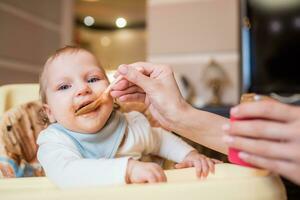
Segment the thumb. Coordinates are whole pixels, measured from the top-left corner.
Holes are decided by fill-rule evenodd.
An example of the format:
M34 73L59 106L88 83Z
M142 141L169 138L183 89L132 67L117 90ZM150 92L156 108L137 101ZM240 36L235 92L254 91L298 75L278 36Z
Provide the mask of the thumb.
M124 78L140 87L145 91L147 91L147 87L148 89L151 84L150 79L151 78L145 75L140 71L139 71L133 67L131 67L127 65L120 65L118 69L118 73L120 73Z

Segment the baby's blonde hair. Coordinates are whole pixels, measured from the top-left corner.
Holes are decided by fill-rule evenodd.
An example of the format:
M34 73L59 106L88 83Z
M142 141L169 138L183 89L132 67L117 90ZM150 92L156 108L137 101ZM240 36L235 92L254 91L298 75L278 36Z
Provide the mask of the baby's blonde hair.
M47 73L47 69L49 65L59 57L68 53L70 54L75 53L79 53L77 52L83 51L93 54L89 51L80 47L74 46L66 46L62 48L56 50L55 53L48 58L43 67L43 69L40 75L39 82L40 87L39 92L42 103L45 104L47 103L46 89L47 85L47 79L46 77ZM95 59L98 65L103 72L105 76L106 80L107 78L107 77L104 70L103 69L100 64L95 57Z

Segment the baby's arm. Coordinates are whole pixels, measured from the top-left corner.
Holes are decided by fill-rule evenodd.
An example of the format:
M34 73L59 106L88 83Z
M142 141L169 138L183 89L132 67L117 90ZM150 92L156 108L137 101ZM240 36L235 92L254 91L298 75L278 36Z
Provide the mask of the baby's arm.
M149 122L143 114L136 112L131 112L126 114L127 119L128 123L128 135L125 146L121 147L121 151L127 152L125 151L138 152L144 154L144 155L151 154L157 155L164 158L177 162L177 163L183 161L186 155L195 149L189 145L180 138L169 132L161 128L157 128L151 127Z
M214 173L214 163L220 163L220 161L206 157L205 155L201 154L181 139L180 138L165 130L160 128L152 128L152 132L154 140L161 140L157 141L158 147L157 155L179 163L175 165L175 168L180 168L195 167L197 176L201 178L202 177L207 177L208 173L210 172Z
M132 112L128 114L126 114L129 126L128 131L129 129L127 138L126 143L121 149L125 152L127 151L132 152L140 152L145 155L150 154L157 155L164 158L180 163L177 168L191 167L195 166L197 174L202 174L202 166L202 162L200 166L198 162L207 161L206 159L198 161L206 156L200 154L192 147L185 142L180 138L169 132L161 128L155 128L151 127L148 121L142 114L136 112ZM204 172L204 177L206 173L206 168L203 168ZM211 165L209 164L209 170Z
M178 163L182 162L189 153L195 150L195 149L180 138L169 132L161 128L151 128L152 132L152 138L153 142L150 143L154 145L155 145L153 149L155 149L153 153L159 156Z
M51 135L40 136L38 140L39 147L37 156L45 171L48 178L61 187L94 186L99 185L126 184L125 176L126 178L126 170L129 157L118 158L114 159L84 159L74 146L64 138Z

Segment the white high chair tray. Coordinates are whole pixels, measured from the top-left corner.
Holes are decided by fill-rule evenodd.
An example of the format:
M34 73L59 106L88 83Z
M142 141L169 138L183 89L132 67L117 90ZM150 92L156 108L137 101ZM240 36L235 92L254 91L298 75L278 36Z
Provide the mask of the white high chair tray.
M107 186L87 188L59 189L45 177L27 178L22 178L0 179L0 199L11 200L18 199L27 200L39 200L62 199L66 200L70 199L75 200L98 199L105 200L110 199L121 200L133 200L137 199L148 200L182 200L189 199L202 200L206 199L213 200L286 200L286 192L280 178L264 170L260 170L229 164L217 164L215 174L211 174L206 180L201 180L197 179L194 168L190 168L177 170L169 170L165 171L168 179L168 183L112 186Z

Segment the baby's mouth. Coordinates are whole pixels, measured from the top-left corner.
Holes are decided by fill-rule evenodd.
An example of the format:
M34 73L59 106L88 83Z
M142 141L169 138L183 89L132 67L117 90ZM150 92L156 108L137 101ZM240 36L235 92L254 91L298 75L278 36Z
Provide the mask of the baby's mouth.
M88 105L94 101L88 101L83 103L78 107L76 108L75 113L75 114L82 108Z

